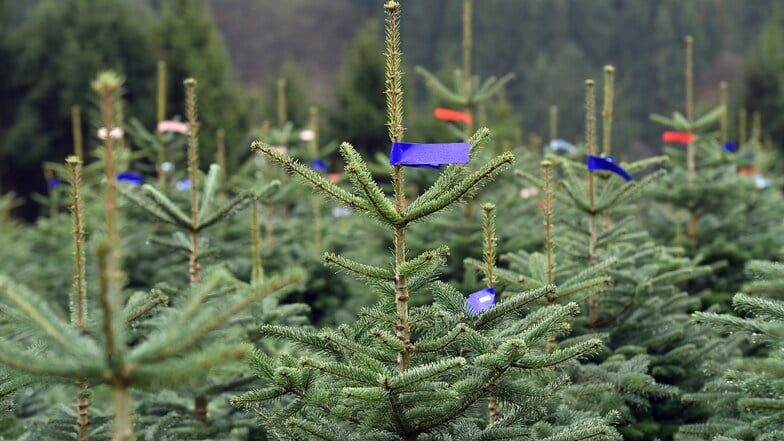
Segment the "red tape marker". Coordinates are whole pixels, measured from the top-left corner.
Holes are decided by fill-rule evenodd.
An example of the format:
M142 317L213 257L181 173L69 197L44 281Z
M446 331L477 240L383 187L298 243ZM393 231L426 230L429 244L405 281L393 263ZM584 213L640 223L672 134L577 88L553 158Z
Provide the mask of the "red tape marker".
M437 107L434 112L434 116L439 119L449 121L462 121L466 123L472 123L473 119L471 114L463 112Z
M671 142L675 143L688 144L694 141L695 137L693 133L686 132L664 131L662 136L663 142Z

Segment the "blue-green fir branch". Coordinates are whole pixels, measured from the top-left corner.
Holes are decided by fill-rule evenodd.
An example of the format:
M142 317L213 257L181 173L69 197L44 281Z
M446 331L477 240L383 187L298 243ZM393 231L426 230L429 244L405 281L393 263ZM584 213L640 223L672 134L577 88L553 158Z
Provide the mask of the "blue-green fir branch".
M168 304L169 300L168 296L158 289L154 289L147 293L138 292L131 296L123 310L123 316L126 324L130 324L134 322L155 309L160 306Z
M146 363L133 368L129 373L130 380L134 383L147 385L166 383L175 384L195 375L206 372L211 368L225 363L230 360L243 360L250 349L250 345L244 344L231 345L227 348L225 342L219 342L208 346L204 350L173 359L158 362Z
M706 130L706 128L718 122L719 118L721 117L725 110L724 106L720 105L712 109L701 116L694 122L694 127L696 131L701 133Z
M518 169L514 171L514 176L525 184L534 186L540 189L544 189L544 180L540 177L526 171Z
M446 102L452 104L465 107L468 103L466 97L458 93L454 92L444 85L437 77L421 66L415 66L415 72L421 75L425 80L428 87L432 90ZM461 78L460 83L463 82Z
M206 215L210 212L220 183L220 176L221 172L220 167L216 164L211 164L207 175L204 181L204 185L201 191L202 197L199 207L198 219L204 219Z
M150 363L176 355L192 347L201 341L207 335L225 323L239 312L265 297L279 291L285 291L293 289L302 279L301 274L293 273L288 275L272 277L265 280L263 284L249 289L248 294L225 305L217 311L207 310L192 317L190 312L184 311L173 318L180 324L174 330L164 331L160 338L151 338L133 349L129 355L129 362L136 364Z
M665 170L661 169L648 175L642 179L636 182L627 184L621 187L605 200L597 204L596 212L601 212L618 204L622 204L641 192L643 190L666 172Z
M359 263L347 258L331 253L325 253L323 256L324 262L328 264L333 265L343 270L356 274L361 277L372 279L377 279L391 281L395 280L394 274L390 271L386 269L369 265Z
M618 413L613 411L605 418L592 418L578 422L558 431L557 433L541 439L540 441L577 441L581 440L602 441L616 441L622 438L613 426L619 417Z
M316 424L310 421L298 418L289 418L284 423L288 429L298 431L293 433L297 435L296 440L302 439L303 435L309 439L316 439L326 441L342 441L342 439L338 434L338 432L331 430L323 424Z
M560 348L548 354L529 354L512 364L514 368L524 369L528 370L546 368L554 366L574 358L583 357L596 352L602 345L601 341L597 340L591 340L577 344L564 348Z
M391 333L387 331L380 329L372 329L369 334L377 344L390 351L396 354L405 351L405 345L397 338Z
M507 397L509 401L517 403L528 402L535 405L545 399L552 397L563 388L571 383L571 379L565 375L559 375L554 378L548 373L545 377L545 382L529 381L521 381L513 375L507 375L498 380L494 386L493 392L497 394L500 398Z
M412 259L407 260L400 265L399 270L400 275L408 277L412 277L424 272L432 271L433 270L444 263L445 259L449 254L449 248L443 245L434 250L428 250L422 253L418 256Z
M571 302L565 305L552 305L546 308L542 308L529 314L526 318L527 327L517 336L529 346L533 346L539 341L544 339L549 335L553 334L561 330L568 330L569 319L579 312L579 307L575 302Z
M578 272L576 274L559 284L559 291L562 287L565 288L590 278L600 277L604 275L613 267L618 263L618 258L612 257L604 260L594 265L592 265L586 269Z
M759 317L771 320L776 320L784 322L784 302L758 297L754 297L743 294L738 294L733 299L733 307L738 311L753 314Z
M632 173L646 169L653 166L663 165L669 163L670 157L665 155L663 156L655 156L643 159L629 163L625 163L624 168L627 172Z
M504 167L514 162L514 155L508 152L506 152L492 160L475 172L464 178L456 184L444 190L439 196L435 197L428 203L416 206L412 204L406 208L404 219L406 223L414 222L439 211L456 202L467 198L471 196L483 186L487 184L489 180L496 176Z
M350 338L338 332L329 332L325 331L320 336L325 340L335 343L340 350L338 352L349 358L353 356L364 356L371 360L375 360L378 362L394 362L397 354L389 351L381 350L371 347L361 342L354 341Z
M465 166L461 165L447 165L441 172L433 184L428 188L408 206L408 210L418 210L421 206L426 205L438 198L448 189L454 185L465 172ZM468 141L470 145L470 159L490 140L490 131L486 128L479 128Z
M185 253L188 253L190 250L190 244L182 242L180 237L174 237L170 239L168 238L153 236L148 239L149 243Z
M254 197L253 193L248 192L236 196L219 209L210 214L206 214L206 217L200 221L198 226L197 231L201 231L232 215L246 206L252 201Z
M210 272L198 286L192 288L188 294L186 303L175 312L173 310L172 314L177 314L177 318L184 323L189 323L196 314L203 309L205 303L208 298L213 295L219 294L223 296L235 291L241 286L241 283L237 280L225 269L220 269Z
M482 85L473 95L472 99L473 103L480 103L499 93L505 85L515 78L515 73L508 73L499 79L493 76L487 78Z
M383 222L393 226L397 226L401 224L403 220L401 216L396 210L394 205L374 180L364 161L356 150L349 143L343 143L340 147L340 152L346 162L344 169L355 188L358 193L364 194L366 199L371 203L372 210L367 213L374 217L378 217Z
M36 375L57 377L62 379L85 378L103 380L108 379L110 375L103 356L97 349L89 354L85 350L81 350L78 356L66 353L40 353L27 349L23 349L12 343L0 339L0 363L14 369ZM80 344L77 339L73 344Z
M340 347L335 343L298 327L281 326L271 325L264 325L260 331L262 335L286 340L295 343L300 346L307 348L321 354L331 354L340 353Z
M192 228L190 216L188 216L167 197L150 184L144 184L141 188L142 194L155 204L155 206L169 217L170 223L175 223L187 229Z
M770 323L765 322L758 320L746 319L722 314L698 312L695 312L692 316L697 323L706 325L711 328L721 333L725 333L742 332L748 335L757 334L766 334L776 328L780 328L780 326L771 327Z
M446 373L455 369L459 369L466 364L466 359L462 357L453 357L449 358L445 358L432 362L413 367L406 371L393 376L384 378L384 386L391 390L400 390L412 385L423 382Z
M709 266L699 266L697 267L688 267L665 272L659 275L649 279L646 283L647 285L654 286L661 284L677 285L681 283L696 279L700 277L707 276L715 271Z
M388 391L379 386L380 387L345 387L341 389L341 393L345 398L367 402L379 403L388 400Z
M509 339L505 339L494 351L478 356L473 360L475 365L481 367L489 369L508 369L511 365L519 360L530 351L533 345L526 339L513 338Z
M415 404L421 405L434 402L436 403L455 400L458 396L457 392L451 389L445 389L441 390L431 390L423 392L415 392L398 394L398 402L403 406L411 406Z
M62 350L67 350L74 345L78 335L77 331L50 309L48 304L24 286L16 284L5 276L0 275L0 298L5 298L23 313L27 321L35 325L42 336L46 336L47 340Z
M414 349L416 353L422 353L435 352L444 350L456 342L459 342L462 335L468 332L469 328L465 324L461 324L455 327L454 327L444 334L432 339L422 339L416 342L415 349Z
M231 399L231 404L247 407L253 406L260 402L274 400L279 398L289 393L287 389L279 386L272 386L253 390Z
M123 186L119 186L118 189L123 196L135 205L141 208L149 214L160 221L169 224L182 228L188 228L190 225L190 221L186 224L182 223L181 220L174 219L167 213L159 209L154 205L149 204L149 199L146 198L139 194L138 190L133 188L123 188Z
M556 199L559 199L558 195L561 194L567 196L566 203L568 205L574 206L585 213L592 214L596 214L596 211L592 212L584 183L577 176L572 170L571 167L566 166L561 168L565 171L566 179L560 182L560 187L565 191L555 191Z
M321 360L309 359L302 362L303 366L317 370L333 376L342 378L370 386L380 386L380 375L376 372L368 371L364 369L341 362L325 361Z
M289 156L278 152L265 143L256 141L252 144L251 149L257 152L261 152L275 161L291 172L297 175L301 178L316 190L324 193L343 203L359 210L366 211L370 209L368 201L352 193L345 190L329 181L321 174L310 168L305 166Z
M609 285L613 283L613 278L608 276L603 277L599 277L578 281L568 285L564 284L562 288L559 289L555 297L559 299L564 299L568 298L570 301L579 302L591 295L598 293ZM571 297L577 295L578 293L579 295L575 297Z

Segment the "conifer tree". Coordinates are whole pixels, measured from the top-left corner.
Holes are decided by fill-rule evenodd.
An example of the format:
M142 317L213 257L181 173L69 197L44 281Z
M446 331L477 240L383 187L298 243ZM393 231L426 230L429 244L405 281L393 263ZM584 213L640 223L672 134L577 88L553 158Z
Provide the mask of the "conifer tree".
M71 320L62 317L57 307L5 275L0 278L0 306L3 312L3 326L13 325L16 330L0 339L0 363L12 369L57 383L70 384L76 381L80 389L109 387L112 398L111 436L113 440L134 440L132 390L152 385L175 384L229 360L243 358L248 350L248 344L230 343L216 337L215 331L252 303L270 294L289 290L299 277L296 273L267 279L249 289L239 289L223 272L211 272L185 292L171 292L158 288L128 296L123 289L122 259L117 191L118 184L114 138L108 135L104 141L103 161L105 181L104 199L105 227L98 242L98 265L100 269L97 302L87 300L90 293L85 286L82 230L80 220L84 213L78 202L79 174L75 165L73 177L76 260L70 306ZM114 73L104 72L92 83L100 99L104 127L112 127L114 104L120 81ZM62 431L88 431L90 401L80 391L74 420L62 424L53 419L45 431L62 440ZM158 205L150 210L174 223L183 217L177 207L157 199ZM228 210L204 210L199 227L209 226L225 215ZM191 269L198 272L198 250L194 245ZM194 132L191 137L191 149L196 150ZM97 312L90 307L96 303L101 306ZM195 172L195 154L190 161ZM89 431L100 431L101 426L97 425ZM89 439L86 432L78 440Z
M470 114L476 110L478 106L486 102L492 97L502 91L504 86L514 78L514 74L508 73L501 78L489 77L483 83L478 76L472 74L471 68L472 34L472 0L463 0L463 12L462 69L455 69L453 73L453 84L452 88L445 85L434 75L426 69L420 66L416 66L416 71L425 78L428 88L448 105L457 106L460 110ZM464 120L462 138L466 139L471 135L474 126L472 120Z
M312 354L301 358L286 357L276 360L257 350L251 358L251 366L267 385L233 400L256 413L277 439L390 439L407 440L444 439L477 439L481 437L536 437L540 439L615 439L603 420L582 418L559 426L543 422L548 418L540 414L559 381L548 368L593 350L599 342L590 339L549 353L542 350L547 333L564 331L568 317L577 312L574 304L556 306L526 315L523 308L555 291L553 286L512 294L503 302L474 316L467 311L465 297L445 283L431 281L447 252L445 248L432 249L410 259L406 251L408 227L472 195L514 158L507 152L471 172L459 165L447 166L430 189L417 197L404 194L404 168L398 164L392 168L393 198L388 197L371 177L366 164L351 145L344 143L340 149L354 191L339 188L291 158L260 142L252 146L309 183L312 187L351 207L384 226L394 237L394 257L391 269L361 263L328 252L324 257L327 263L361 278L383 295L378 304L363 310L356 323L333 329L309 330L277 326L264 326L262 333L298 343ZM391 0L384 5L387 15L387 63L386 86L389 138L398 143L403 136L402 101L398 22L399 4ZM487 424L487 396L501 401L501 417ZM480 129L470 140L472 157L489 135L486 129ZM412 308L411 301L428 295L431 291L434 302ZM270 401L283 400L288 406L277 412L269 408ZM407 195L413 200L407 206L403 201Z
M780 193L772 188L770 177L763 175L771 159L766 159L756 136L747 139L743 132L733 141L728 128L726 98L716 107L701 115L695 115L693 95L692 38L686 37L685 100L685 113L674 111L671 118L653 114L651 119L675 131L665 131L662 137L668 144L681 143L685 148L664 148L670 159L670 173L653 188L652 195L660 204L651 206L645 224L654 237L664 239L664 243L684 247L700 262L716 266L716 278L706 280L710 285L696 284L691 287L696 293L705 290L702 297L709 303L724 303L743 282L743 263L752 258L772 259L782 246Z
M750 342L755 353L731 360L729 364L717 365L713 370L715 377L699 392L683 396L685 401L691 403L707 403L717 412L703 423L685 425L681 427L676 439L680 441L708 440L735 441L743 440L770 441L784 438L784 385L781 374L784 363L782 359L784 319L784 302L778 299L783 287L784 267L780 262L753 260L746 265L746 270L754 280L745 284L743 292L733 296L733 306L738 315L696 312L693 317L696 322L716 332L731 336L742 336Z
M699 369L707 353L716 352L717 340L703 337L689 324L688 314L701 306L681 290L683 283L710 273L712 269L684 256L681 249L657 245L634 218L636 210L630 202L662 175L663 171L652 172L637 182L631 179L648 167L663 163L667 158L655 157L627 164L612 162L613 81L614 69L608 65L605 69L604 109L602 113L603 133L600 150L594 128L593 81L586 81L586 120L585 151L588 157L585 165L573 162L570 157L551 155L544 165L545 181L528 172L518 171L520 177L544 190L546 217L545 254L520 251L502 257L509 262L510 275L525 281L523 287L535 287L554 279L560 293L550 301L585 301L587 314L576 319L574 328L583 336L599 333L607 336L606 351L590 363L573 366L570 374L575 384L566 391L572 396L570 403L578 408L620 409L623 417L621 431L626 439L652 439L670 436L673 429L667 425L684 416L682 411L672 409L680 385L694 391L700 387ZM549 182L553 174L551 161L560 163L564 178L557 191L553 191ZM559 216L552 218L553 202ZM553 256L554 245L563 251ZM578 171L588 174L582 180Z

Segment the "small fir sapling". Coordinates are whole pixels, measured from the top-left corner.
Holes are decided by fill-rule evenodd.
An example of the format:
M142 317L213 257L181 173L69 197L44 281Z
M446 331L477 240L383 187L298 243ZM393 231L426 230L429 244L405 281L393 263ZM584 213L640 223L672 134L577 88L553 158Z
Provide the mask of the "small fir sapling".
M637 183L627 183L618 177L592 168L596 166L589 161L587 183L576 181L574 171L578 166L566 158L551 156L552 160L564 164L565 179L560 191L551 196L547 193L544 206L551 209L551 198L555 199L560 212L555 237L559 248L564 250L555 262L555 273L560 295L578 295L583 291L588 305L588 315L577 320L578 333L606 332L608 352L594 364L574 365L571 371L575 384L566 391L572 394L571 404L580 408L591 405L598 409L623 408L624 424L620 430L629 439L650 439L654 436L666 436L667 427L652 426L653 415L659 414L665 398L673 398L678 390L672 385L688 385L690 391L700 386L689 382L698 375L703 356L716 348L716 339L702 338L689 323L687 314L700 306L682 292L678 285L710 273L713 269L681 256L682 250L658 246L634 221L635 209L629 203L642 187L650 185L662 172L655 172ZM517 277L534 287L549 280L546 269L553 267L551 239L545 239L546 255L519 252L501 257L510 267L509 279ZM612 115L612 77L614 70L608 67L605 71L604 135L601 158L610 156ZM592 84L587 83L586 149L590 158L593 151ZM525 181L541 188L548 188L551 164L545 163L545 182L528 173L517 172ZM622 167L633 172L663 162L663 158L653 158ZM549 217L545 226L549 236L551 228ZM684 357L683 353L694 353L695 357Z
M127 301L122 285L119 217L117 211L117 174L115 166L114 141L110 136L104 139L105 152L103 159L105 178L104 200L105 226L98 248L99 280L99 301L80 306L87 294L82 289L82 279L78 270L70 308L75 324L63 318L56 307L23 286L15 283L5 276L0 279L0 294L4 320L11 321L19 331L5 336L0 341L0 364L56 383L71 384L76 381L96 389L108 386L113 403L112 440L132 440L134 436L131 394L132 389L154 385L176 384L187 378L230 360L244 357L248 347L243 344L228 344L213 338L216 330L255 300L276 292L288 290L297 279L295 275L271 278L253 289L251 294L223 291L219 301L215 297L219 276L206 278L204 282L173 298L167 298L158 290L133 296ZM112 126L115 95L120 83L116 75L105 71L92 83L100 98L104 126ZM92 303L100 304L100 311L93 314L99 319L90 320L89 308ZM84 425L81 412L76 412L79 417L70 423L71 430ZM171 301L172 307L162 307L160 298ZM74 211L80 211L79 204L74 204ZM75 228L78 243L80 228Z
M565 331L567 319L577 311L574 304L557 306L524 316L523 309L555 289L551 286L510 295L507 300L474 316L467 311L464 296L444 283L431 281L447 252L445 248L430 250L410 259L406 252L408 226L469 197L514 159L507 152L472 172L459 165L447 165L433 186L417 197L403 194L405 169L398 164L391 169L394 195L391 200L372 178L365 163L351 145L344 143L340 148L353 191L336 186L314 171L261 142L252 146L306 181L309 185L371 218L394 235L394 263L390 269L361 263L330 253L324 255L327 263L359 277L383 295L379 303L363 310L357 322L334 329L311 330L269 325L262 329L263 334L296 342L313 354L302 358L282 357L276 360L257 350L251 358L251 365L266 386L233 399L259 416L271 435L278 439L381 439L418 440L532 436L541 439L616 439L604 420L586 418L561 428L543 423L542 406L559 382L548 368L591 351L599 343L592 339L549 353L540 350L548 333ZM386 88L389 136L394 143L403 139L402 100L398 23L399 4L391 0L384 5L387 13L387 73ZM487 397L496 396L504 413L494 424L487 425ZM470 140L472 156L488 136L487 129L480 129ZM426 296L431 292L436 302L412 308L411 298ZM287 405L283 410L270 410L269 403L281 400ZM406 195L412 199L408 206L403 202Z
M651 194L659 203L648 208L645 224L654 237L665 238L665 243L687 246L691 254L698 261L716 267L715 276L703 283L692 283L692 290L699 292L705 302L724 304L744 281L743 272L739 270L749 258L774 259L782 245L781 193L772 188L772 181L761 174L761 167L768 159L756 164L747 158L762 158L756 143L752 140L746 140L745 126L740 128L740 142L731 142L728 125L727 94L728 85L722 82L719 86L720 105L699 117L688 116L695 105L690 98L691 82L691 47L693 40L687 37L687 116L674 111L672 119L652 114L651 119L678 131L664 133L663 138L686 144L686 153L680 148L665 148L671 159L671 172L654 187ZM684 219L686 219L686 239L682 232ZM713 130L718 122L720 127L718 133ZM753 170L750 176L745 176L746 170ZM741 122L746 119L741 111Z
M223 219L250 204L254 211L251 215L255 217L257 208L255 200L279 185L274 181L261 189L256 193L244 192L236 196L221 207L213 208L217 195L220 177L218 166L213 164L201 190L198 166L198 121L196 115L195 79L185 80L188 121L188 188L190 195L190 218L165 195L150 185L141 186L141 196L133 190L125 190L124 195L140 207L159 220L177 227L181 231L174 234L172 239L155 238L155 243L188 254L188 272L191 289L196 289L202 282L202 260L207 252L203 247L202 232L215 225ZM251 285L247 289L251 294L247 306L260 299L254 291L262 286L261 263L257 260L259 243L257 235L253 235L254 240L252 244L254 260ZM194 415L196 419L206 424L208 397L197 393L194 397ZM257 223L252 221L252 226L257 227Z
M157 176L157 188L164 190L171 184L178 181L177 176L183 176L177 170L176 164L182 164L187 156L187 123L179 121L178 115L171 120L167 120L167 73L166 62L160 60L157 65L156 126L154 130L150 132L137 118L130 118L126 127L126 131L134 146L141 148L139 155L148 161L137 161L138 171L147 173L153 171ZM146 164L154 164L154 168Z
M472 75L471 71L472 27L472 0L463 0L463 12L462 69L454 69L454 83L452 88L445 85L433 74L423 67L417 66L414 70L425 78L427 86L433 94L439 97L445 104L457 107L470 116L463 119L463 131L455 130L455 135L467 140L473 132L473 122L472 113L481 105L500 92L506 84L514 78L514 74L508 73L501 78L491 77L482 82L478 76Z
M751 280L743 286L743 292L734 295L733 306L737 315L698 312L693 315L694 320L703 327L722 334L731 339L741 336L751 344L749 354L715 366L712 370L713 377L701 391L685 395L684 401L695 404L702 403L710 405L716 412L704 422L682 425L675 439L679 441L698 441L707 440L738 441L742 440L771 441L784 438L784 384L781 373L784 368L782 353L784 346L784 303L778 298L784 290L784 266L779 262L752 260L745 266Z

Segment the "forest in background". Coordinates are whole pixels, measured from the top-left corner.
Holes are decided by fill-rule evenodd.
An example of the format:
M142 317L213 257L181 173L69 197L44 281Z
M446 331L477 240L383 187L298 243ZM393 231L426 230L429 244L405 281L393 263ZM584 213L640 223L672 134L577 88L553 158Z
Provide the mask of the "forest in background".
M210 132L224 127L234 162L247 153L252 129L265 120L275 121L275 83L280 76L288 79L289 118L299 127L305 124L308 105L317 105L326 112L324 133L336 140L347 140L366 150L385 150L385 136L377 123L383 116L383 103L378 92L382 86L382 12L376 3L366 0L307 1L187 0L108 0L22 1L4 0L0 9L0 52L4 57L0 134L2 187L24 193L43 190L43 179L37 171L42 160L60 161L70 150L70 107L76 103L90 109L88 83L97 70L108 65L125 74L128 111L148 127L153 121L154 70L157 59L165 59L170 65L169 109L182 101L181 79L191 74L206 85L204 124ZM602 65L611 64L616 68L617 109L616 136L622 157L638 158L659 152L658 129L649 123L648 114L682 108L683 37L688 34L695 36L696 108L709 109L718 103L718 81L728 80L733 110L742 105L762 111L767 133L778 133L778 78L768 72L778 61L761 62L760 33L766 20L775 15L777 1L675 0L630 2L617 0L486 0L474 5L472 72L484 78L512 73L516 76L499 99L487 106L488 125L514 142L526 142L532 134L548 140L550 105L559 106L559 137L579 143L582 131L582 80L601 77ZM461 62L461 1L434 0L405 3L405 30L402 45L406 62L409 109L413 109L408 136L423 141L445 136L446 131L430 114L435 103L412 66L420 65L446 79ZM738 121L731 110L730 121Z

